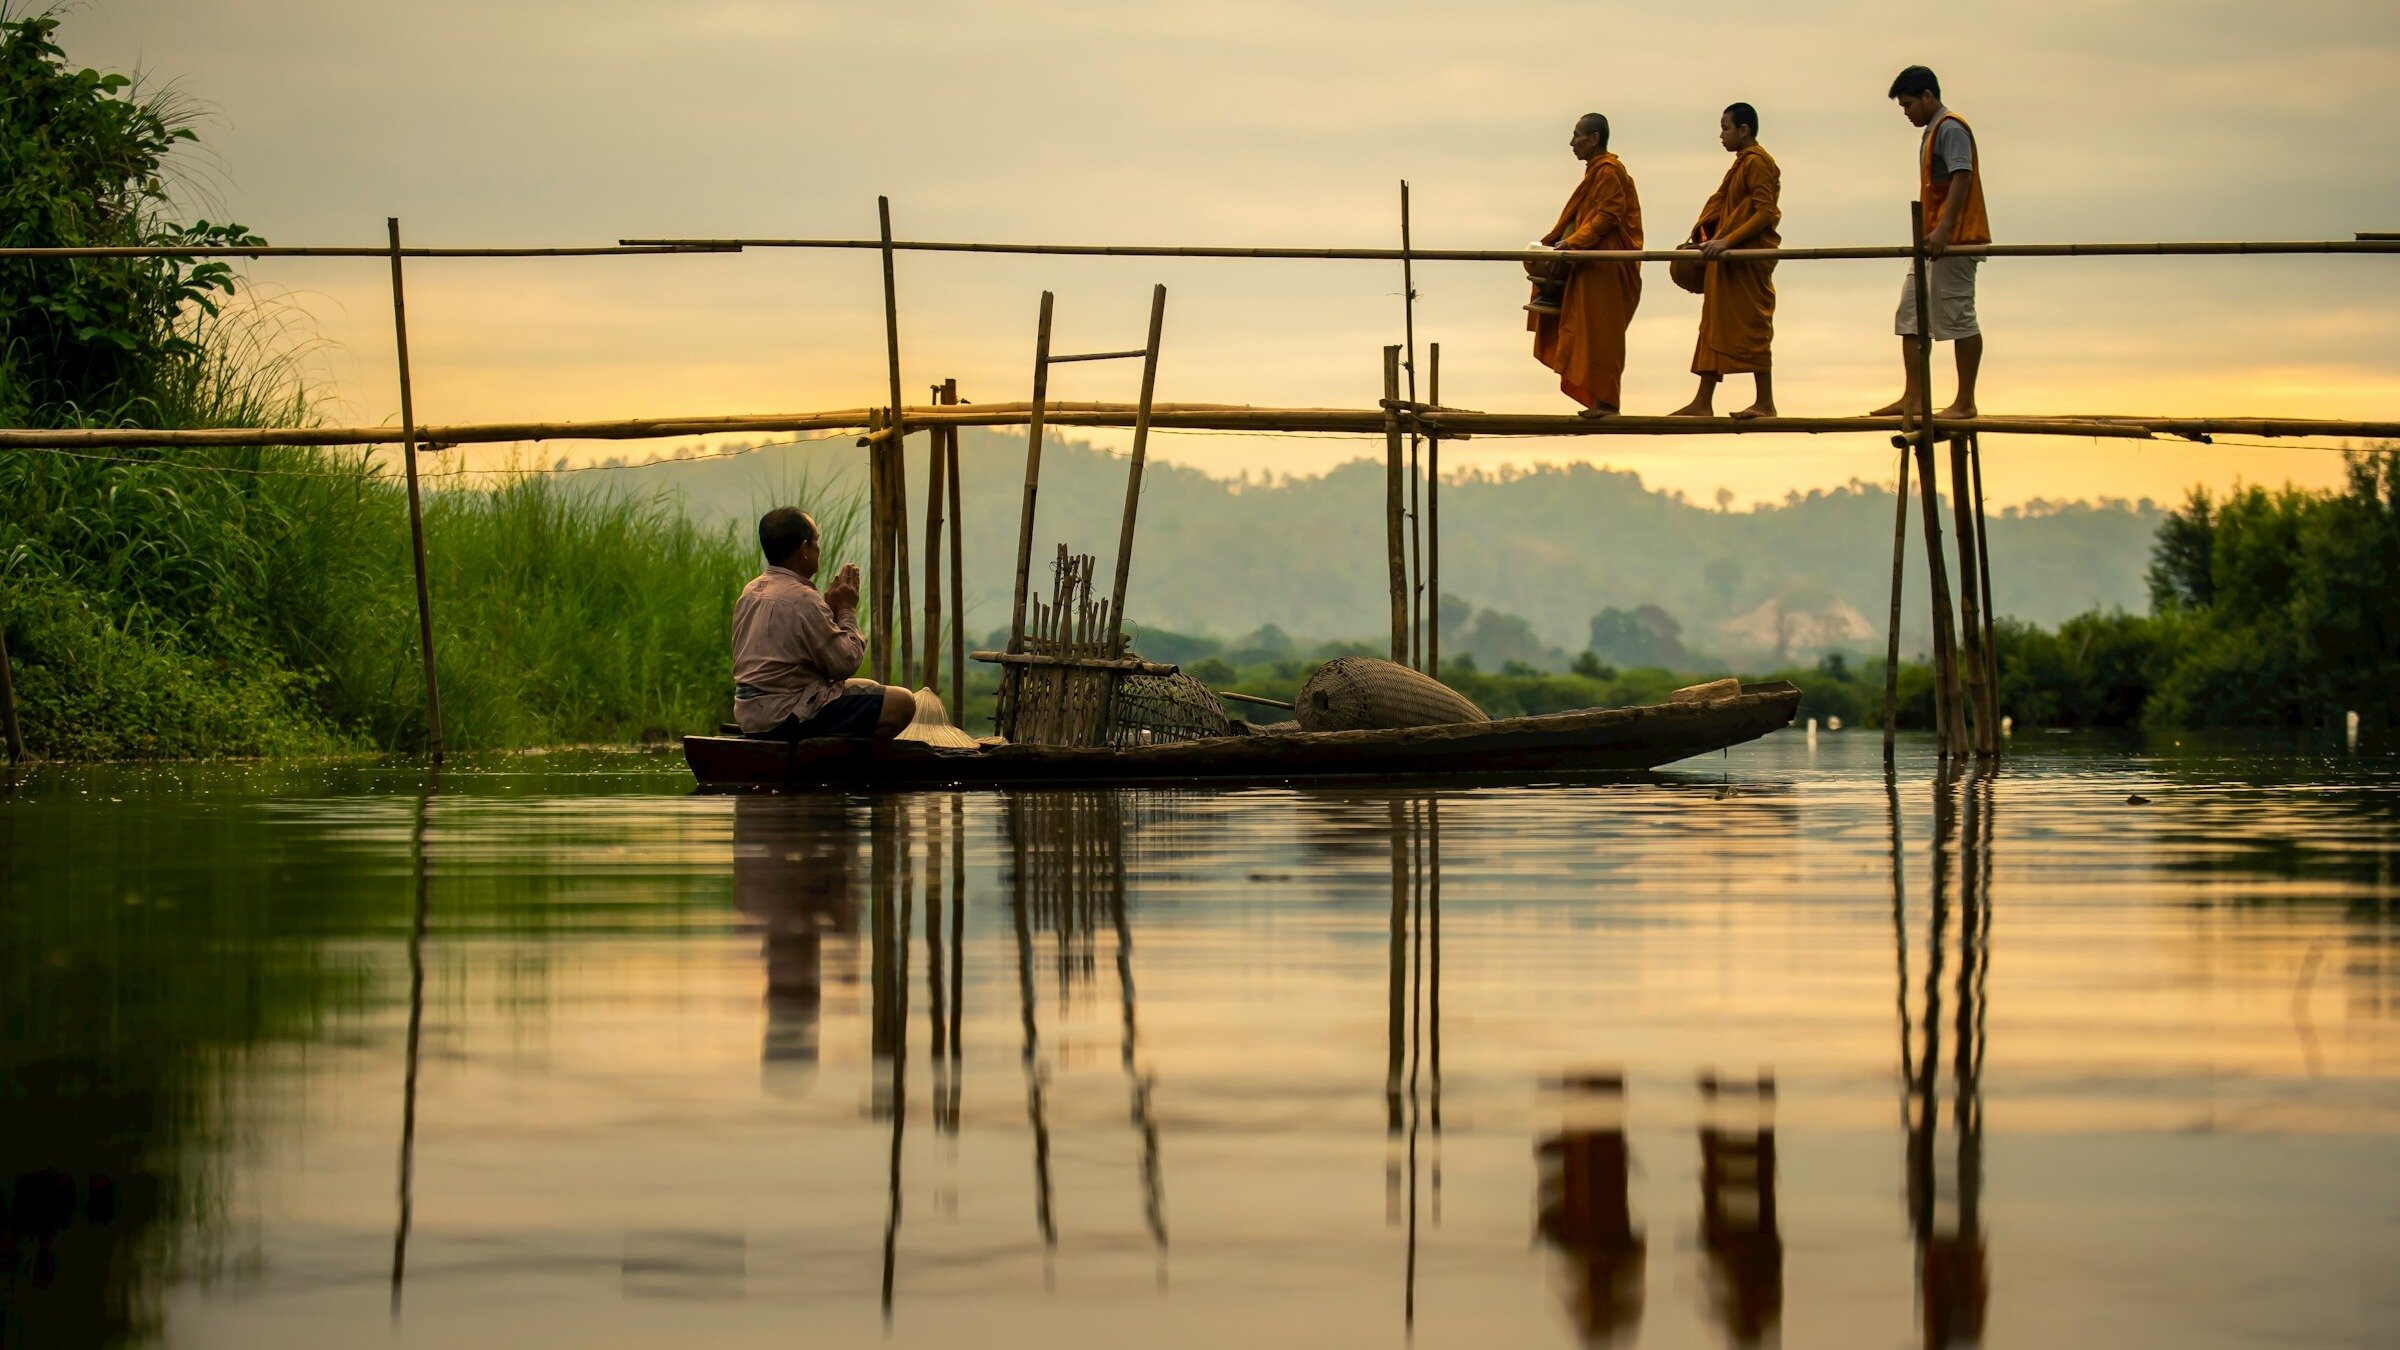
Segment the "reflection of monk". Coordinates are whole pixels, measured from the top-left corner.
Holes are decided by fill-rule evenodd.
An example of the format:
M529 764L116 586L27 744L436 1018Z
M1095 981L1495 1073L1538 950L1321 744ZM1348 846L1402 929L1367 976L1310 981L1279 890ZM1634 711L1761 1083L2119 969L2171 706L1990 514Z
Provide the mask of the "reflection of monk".
M1527 305L1536 358L1560 375L1561 390L1584 407L1586 416L1618 412L1626 350L1626 332L1640 299L1641 281L1638 262L1531 263L1528 271L1543 270L1533 303ZM1564 250L1639 250L1643 242L1639 201L1632 179L1620 159L1607 151L1609 128L1606 117L1595 113L1580 118L1571 135L1570 148L1585 165L1585 173L1552 229L1539 240L1543 246Z
M827 927L848 936L857 933L859 910L852 873L853 833L845 808L811 799L744 796L735 802L733 864L735 909L762 931L766 976L766 1027L762 1058L769 1067L783 1062L813 1069L818 1057L819 1016L822 999L822 934Z
M1700 1078L1704 1117L1699 1129L1702 1198L1701 1239L1711 1265L1711 1308L1735 1345L1759 1345L1777 1328L1783 1303L1782 1248L1776 1206L1776 1148L1771 1119L1774 1089L1772 1078L1761 1077L1756 1084L1719 1083L1711 1073ZM1737 1123L1718 1118L1720 1108L1737 1113L1746 1099L1756 1105L1751 1120Z
M1629 1199L1630 1151L1622 1124L1624 1090L1621 1076L1609 1075L1566 1079L1562 1085L1586 1120L1569 1124L1539 1146L1538 1231L1567 1262L1574 1280L1568 1303L1583 1345L1602 1346L1633 1338L1642 1316L1647 1242L1634 1225Z

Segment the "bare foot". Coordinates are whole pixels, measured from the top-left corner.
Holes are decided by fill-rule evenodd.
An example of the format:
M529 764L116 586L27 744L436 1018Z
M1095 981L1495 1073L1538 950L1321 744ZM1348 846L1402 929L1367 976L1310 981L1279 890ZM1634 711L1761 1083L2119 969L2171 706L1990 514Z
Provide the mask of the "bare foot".
M1905 415L1908 410L1908 399L1904 396L1867 414L1870 417L1888 417Z
M1578 416L1597 419L1617 415L1618 409L1612 405L1595 405L1580 411Z
M1751 420L1761 418L1771 418L1778 415L1773 403L1761 400L1746 408L1734 412L1729 416L1736 420Z
M1695 398L1692 402L1668 415L1675 417L1685 417L1708 418L1714 417L1713 401L1705 398Z
M1935 414L1936 419L1972 419L1978 416L1976 406L1971 403L1957 402Z

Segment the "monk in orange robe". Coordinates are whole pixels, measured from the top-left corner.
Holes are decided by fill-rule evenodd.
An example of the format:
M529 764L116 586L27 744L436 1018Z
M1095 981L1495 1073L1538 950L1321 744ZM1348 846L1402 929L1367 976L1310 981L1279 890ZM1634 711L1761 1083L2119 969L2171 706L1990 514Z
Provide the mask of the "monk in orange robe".
M1553 307L1544 304L1540 289L1528 310L1536 358L1559 374L1561 389L1583 407L1585 416L1605 416L1618 412L1626 350L1625 334L1640 299L1641 281L1638 262L1562 262L1564 286ZM1639 250L1643 237L1637 190L1620 159L1607 151L1609 128L1606 118L1596 113L1578 119L1569 146L1585 166L1585 175L1540 245L1561 250Z
M1720 142L1735 157L1718 189L1706 202L1684 248L1699 248L1704 258L1704 300L1692 369L1700 381L1695 398L1674 416L1712 417L1714 390L1726 374L1751 373L1756 380L1756 399L1751 406L1731 414L1738 419L1774 416L1770 351L1776 294L1772 282L1773 260L1738 260L1721 257L1730 248L1778 248L1780 173L1775 161L1757 143L1757 112L1748 103L1734 103L1720 117Z

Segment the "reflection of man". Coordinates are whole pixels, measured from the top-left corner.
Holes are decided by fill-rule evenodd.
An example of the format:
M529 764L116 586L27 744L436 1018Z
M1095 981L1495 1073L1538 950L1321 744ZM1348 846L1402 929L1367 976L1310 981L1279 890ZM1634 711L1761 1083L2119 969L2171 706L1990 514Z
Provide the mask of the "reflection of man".
M1582 1343L1592 1347L1632 1340L1643 1314L1646 1239L1635 1227L1629 1204L1630 1152L1623 1126L1624 1085L1621 1075L1610 1073L1569 1076L1558 1085L1569 1095L1569 1118L1558 1134L1541 1142L1537 1223L1542 1237L1565 1259L1573 1279L1568 1305Z
M845 806L809 798L743 796L734 802L733 882L735 910L761 930L766 978L766 1024L762 1058L771 1074L779 1063L812 1072L819 1055L819 1022L823 988L822 935L827 928L848 936L858 932L858 906L852 881L850 824Z
M1641 279L1637 262L1529 263L1528 272L1540 271L1526 327L1535 334L1535 357L1559 375L1562 391L1584 407L1587 417L1614 414L1619 408L1627 329L1640 299ZM1619 158L1608 152L1609 126L1606 117L1593 112L1576 121L1569 148L1585 165L1584 175L1541 245L1561 250L1639 250L1643 241L1639 201L1632 179Z
M913 718L916 704L907 690L865 683L853 691L844 684L858 669L865 643L856 618L860 579L856 564L845 564L821 595L813 583L819 564L819 531L811 516L792 507L769 511L759 522L758 535L766 566L743 590L733 609L732 636L736 721L745 735L790 740L829 737L895 738Z
M1711 1264L1712 1309L1735 1345L1759 1345L1777 1329L1783 1304L1782 1249L1776 1205L1776 1149L1772 1118L1775 1088L1773 1078L1762 1075L1755 1084L1719 1082L1712 1072L1700 1078L1703 1117L1699 1129L1702 1198L1701 1239Z

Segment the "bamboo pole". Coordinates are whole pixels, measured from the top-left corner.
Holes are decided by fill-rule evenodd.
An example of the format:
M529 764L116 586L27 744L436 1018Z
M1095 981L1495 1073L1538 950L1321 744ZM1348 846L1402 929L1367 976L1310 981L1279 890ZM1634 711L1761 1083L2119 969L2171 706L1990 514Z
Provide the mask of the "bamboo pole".
M869 661L873 678L879 683L889 684L891 677L891 636L890 537L886 516L890 509L888 476L883 440L871 438L867 442L869 585L868 609L870 614ZM885 409L869 410L871 430L883 430Z
M1939 752L1944 757L1966 753L1965 719L1951 593L1942 548L1934 445L1937 433L1932 415L1931 354L1934 343L1929 291L1929 264L1923 202L1911 203L1912 239L1916 256L1912 274L1919 330L1914 359L1922 403L1914 410L1919 423L1915 449L1922 501L1933 620L1937 712L1940 725Z
M1385 515L1391 628L1391 661L1404 665L1409 659L1408 619L1405 595L1406 576L1402 540L1401 434L1398 416L1388 405L1384 414L1387 458ZM1397 400L1400 393L1399 367L1401 350L1397 345L1383 348L1383 386L1386 405Z
M1111 594L1106 651L1115 656L1122 638L1123 618L1140 496L1142 489L1167 291L1163 283L1154 286L1137 413L1131 445L1130 462Z
M949 509L951 644L951 684L958 709L953 724L964 728L966 692L966 611L963 589L963 515L957 428L941 428ZM949 406L957 402L956 379L945 379L939 402Z
M896 276L889 197L878 195L877 203L880 238L889 402L885 489L892 499L881 525L891 533L890 555L895 596L887 596L887 605L896 598L899 627L898 667L902 683L907 685L911 643L907 568L905 468L904 450L907 428L903 400L897 319ZM878 678L889 683L888 672Z
M412 384L408 346L399 222L396 217L387 219L398 376L402 423L402 445L428 737L428 751L433 764L442 764L445 753L424 542Z
M1422 438L1417 425L1411 423L1408 471L1409 496L1408 531L1411 550L1410 625L1411 642L1410 663L1422 670L1425 660L1423 558L1423 529L1419 484L1419 450ZM1413 283L1412 230L1409 182L1400 181L1400 214L1404 305L1406 397L1413 406L1417 401L1417 351L1414 327L1414 302L1417 296Z
M1979 436L1970 434L1969 441L1977 548L1977 560L1983 604L1985 679L1992 722L1987 739L1987 754L1997 755L1999 748L1998 725L2001 716L1996 638L1996 605L1991 582L1988 533L1985 511Z
M888 472L890 477L892 506L889 517L893 536L893 574L896 590L898 648L896 664L902 686L913 688L917 682L914 668L915 653L913 630L910 537L907 522L908 496L904 442L896 437L886 443Z
M1028 442L1012 603L1009 650L1015 652L1023 649L1037 500L1054 298L1053 293L1046 291L1041 296L1037 326L1032 398L1027 416Z
M1894 539L1891 574L1889 619L1887 625L1887 652L1883 712L1883 753L1887 765L1893 761L1895 750L1898 675L1901 644L1900 632L1903 612L1904 562L1909 486L1910 451L1904 438L1895 438L1899 443Z
M37 246L0 248L0 258L59 259L144 258L272 258L291 257L386 258L392 250L381 246L259 246ZM531 258L641 256L739 253L738 244L664 244L545 247L416 247L399 250L404 258Z
M4 619L0 619L0 736L4 736L6 753L11 763L20 762L27 757L17 711L9 653L6 642Z
M1390 248L1121 245L946 241L894 241L896 251L1071 256L1207 258L1401 262L1404 251ZM1947 251L1964 257L2019 257L2210 256L2290 254L2371 254L2400 252L2400 239L2356 239L2315 241L2183 241L1990 245L1962 245ZM1416 262L1663 262L1703 260L1699 250L1426 249L1409 251ZM736 237L720 239L627 239L619 242L626 247L852 250L882 248L882 241L865 239ZM1727 249L1719 259L1766 261L1907 259L1911 252L1904 246Z
M1976 518L1966 437L1954 437L1948 442L1960 576L1958 586L1962 645L1961 680L1967 709L1972 715L1972 743L1977 757L1988 756L1996 739L1996 726L1985 676L1984 632L1978 561L1981 544Z
M935 428L928 433L927 496L925 546L923 653L920 671L922 685L938 694L940 690L940 641L942 610L942 580L941 569L943 510L945 502L944 473L944 440L951 429ZM931 393L938 403L942 387L936 384Z
M873 418L880 410L861 407L826 411L583 421L452 424L416 428L421 444L444 446L573 440L632 441L731 433L862 432L882 440ZM1915 430L1904 417L1781 417L1744 420L1633 416L1598 419L1565 414L1520 414L1431 409L1419 415L1427 430L1450 436L1655 436L1885 433ZM1935 419L1939 434L1983 433L2107 439L2205 438L2215 435L2310 439L2400 439L2400 421L2137 416L2033 417L1989 416ZM0 449L77 450L398 445L402 428L390 426L294 428L0 428ZM1387 420L1380 409L1287 408L1229 404L1161 403L1153 406L1154 429L1381 434ZM913 426L1027 426L1031 404L1018 402L905 408L904 417ZM1045 405L1044 421L1059 426L1130 427L1138 410L1128 403L1065 402Z
M1438 680L1440 647L1439 620L1440 593L1439 588L1439 435L1438 430L1429 430L1426 439L1428 453L1425 593L1423 620L1425 639L1426 673ZM1439 407L1440 343L1429 343L1428 401Z

